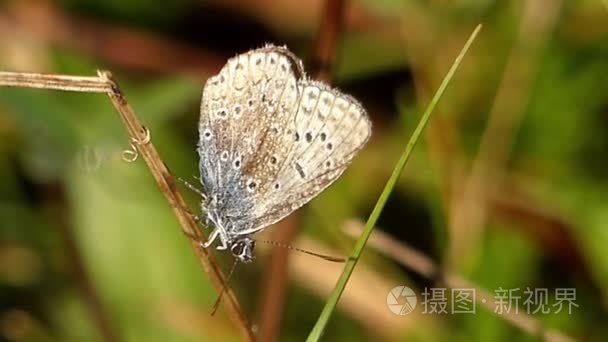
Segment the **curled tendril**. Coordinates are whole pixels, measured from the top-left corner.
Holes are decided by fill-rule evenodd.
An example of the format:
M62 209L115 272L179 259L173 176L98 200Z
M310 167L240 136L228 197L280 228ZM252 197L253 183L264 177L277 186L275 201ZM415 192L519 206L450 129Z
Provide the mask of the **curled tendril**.
M139 153L136 145L143 145L148 144L151 140L151 135L149 130L144 126L143 129L145 135L144 139L140 140L132 137L130 140L130 147L126 149L122 152L122 159L126 162L132 163L138 159Z

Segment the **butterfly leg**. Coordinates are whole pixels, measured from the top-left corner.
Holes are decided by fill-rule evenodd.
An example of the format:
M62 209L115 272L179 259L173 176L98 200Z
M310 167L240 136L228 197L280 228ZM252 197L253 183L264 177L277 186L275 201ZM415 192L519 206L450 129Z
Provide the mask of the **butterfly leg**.
M224 235L220 233L220 239L221 245L220 245L215 248L218 250L226 250L228 247L226 240L227 241Z
M217 228L215 228L211 234L209 236L206 242L200 244L204 248L208 248L221 233L219 229ZM221 238L220 236L220 240L223 240Z
M222 243L215 248L218 250L226 250L228 247L227 241L227 237L223 234L221 229L217 228L216 227L210 235L206 242L200 244L203 248L207 248L211 245L213 244L214 240L216 240L219 236L220 243Z

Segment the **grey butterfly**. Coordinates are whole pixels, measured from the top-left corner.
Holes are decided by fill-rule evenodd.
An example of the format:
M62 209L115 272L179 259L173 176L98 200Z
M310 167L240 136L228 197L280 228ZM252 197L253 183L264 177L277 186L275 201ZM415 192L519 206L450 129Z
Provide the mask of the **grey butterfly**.
M267 45L230 58L218 74L208 79L203 90L199 131L200 180L204 188L202 206L207 221L215 227L202 247L208 248L219 238L218 250L230 249L233 255L242 262L250 262L253 258L254 241L250 236L277 222L308 202L336 180L371 136L371 123L361 104L352 97L306 76L301 61L285 47Z

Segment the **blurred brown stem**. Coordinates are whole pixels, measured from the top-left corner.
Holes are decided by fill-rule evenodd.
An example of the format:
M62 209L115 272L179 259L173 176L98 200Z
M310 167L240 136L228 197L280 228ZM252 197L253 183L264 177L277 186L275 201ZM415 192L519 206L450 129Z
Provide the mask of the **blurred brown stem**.
M260 305L258 314L259 326L258 339L261 341L274 341L278 340L283 314L285 299L287 293L288 267L290 249L274 247L270 257L269 264L262 285L263 292L260 296ZM299 225L298 223L299 219L298 214L294 213L280 223L272 237L273 241L289 244L294 239L297 234Z
M136 142L136 146L150 170L160 189L172 208L185 235L196 238L189 240L204 270L209 276L213 285L219 293L225 285L226 280L214 256L206 249L200 247L199 241L204 240L198 227L192 216L183 210L187 206L181 194L176 190L174 180L169 171L149 139L149 131L143 127L115 81L110 73L106 71L99 71L97 77L90 77L55 75L49 75L26 73L0 72L0 86L50 89L83 92L105 93L109 96L125 127L132 141ZM240 305L231 289L227 287L224 296L225 307L229 316L238 328L243 340L253 341L254 337L246 317Z
M332 63L335 56L336 44L337 38L340 32L344 19L344 0L326 0L324 4L324 12L322 17L322 21L315 40L312 63L317 79L321 80L328 83L331 81L331 75Z

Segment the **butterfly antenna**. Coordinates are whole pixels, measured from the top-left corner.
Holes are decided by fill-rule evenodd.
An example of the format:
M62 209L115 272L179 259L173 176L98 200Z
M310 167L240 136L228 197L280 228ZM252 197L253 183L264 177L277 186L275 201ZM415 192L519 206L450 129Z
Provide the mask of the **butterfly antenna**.
M260 242L280 247L299 252L318 257L327 261L344 263L347 259L326 255L317 253L303 249L299 248L286 244L277 241L267 240L256 240L256 242Z
M222 298L224 293L225 293L233 274L235 269L238 262L238 259L235 258L235 260L231 268L226 281L219 294L212 308L211 315L212 316L214 315L219 307Z
M187 181L181 178L182 177L177 177L177 180L184 184L188 188L196 193L204 199L206 199L207 196L199 189Z

